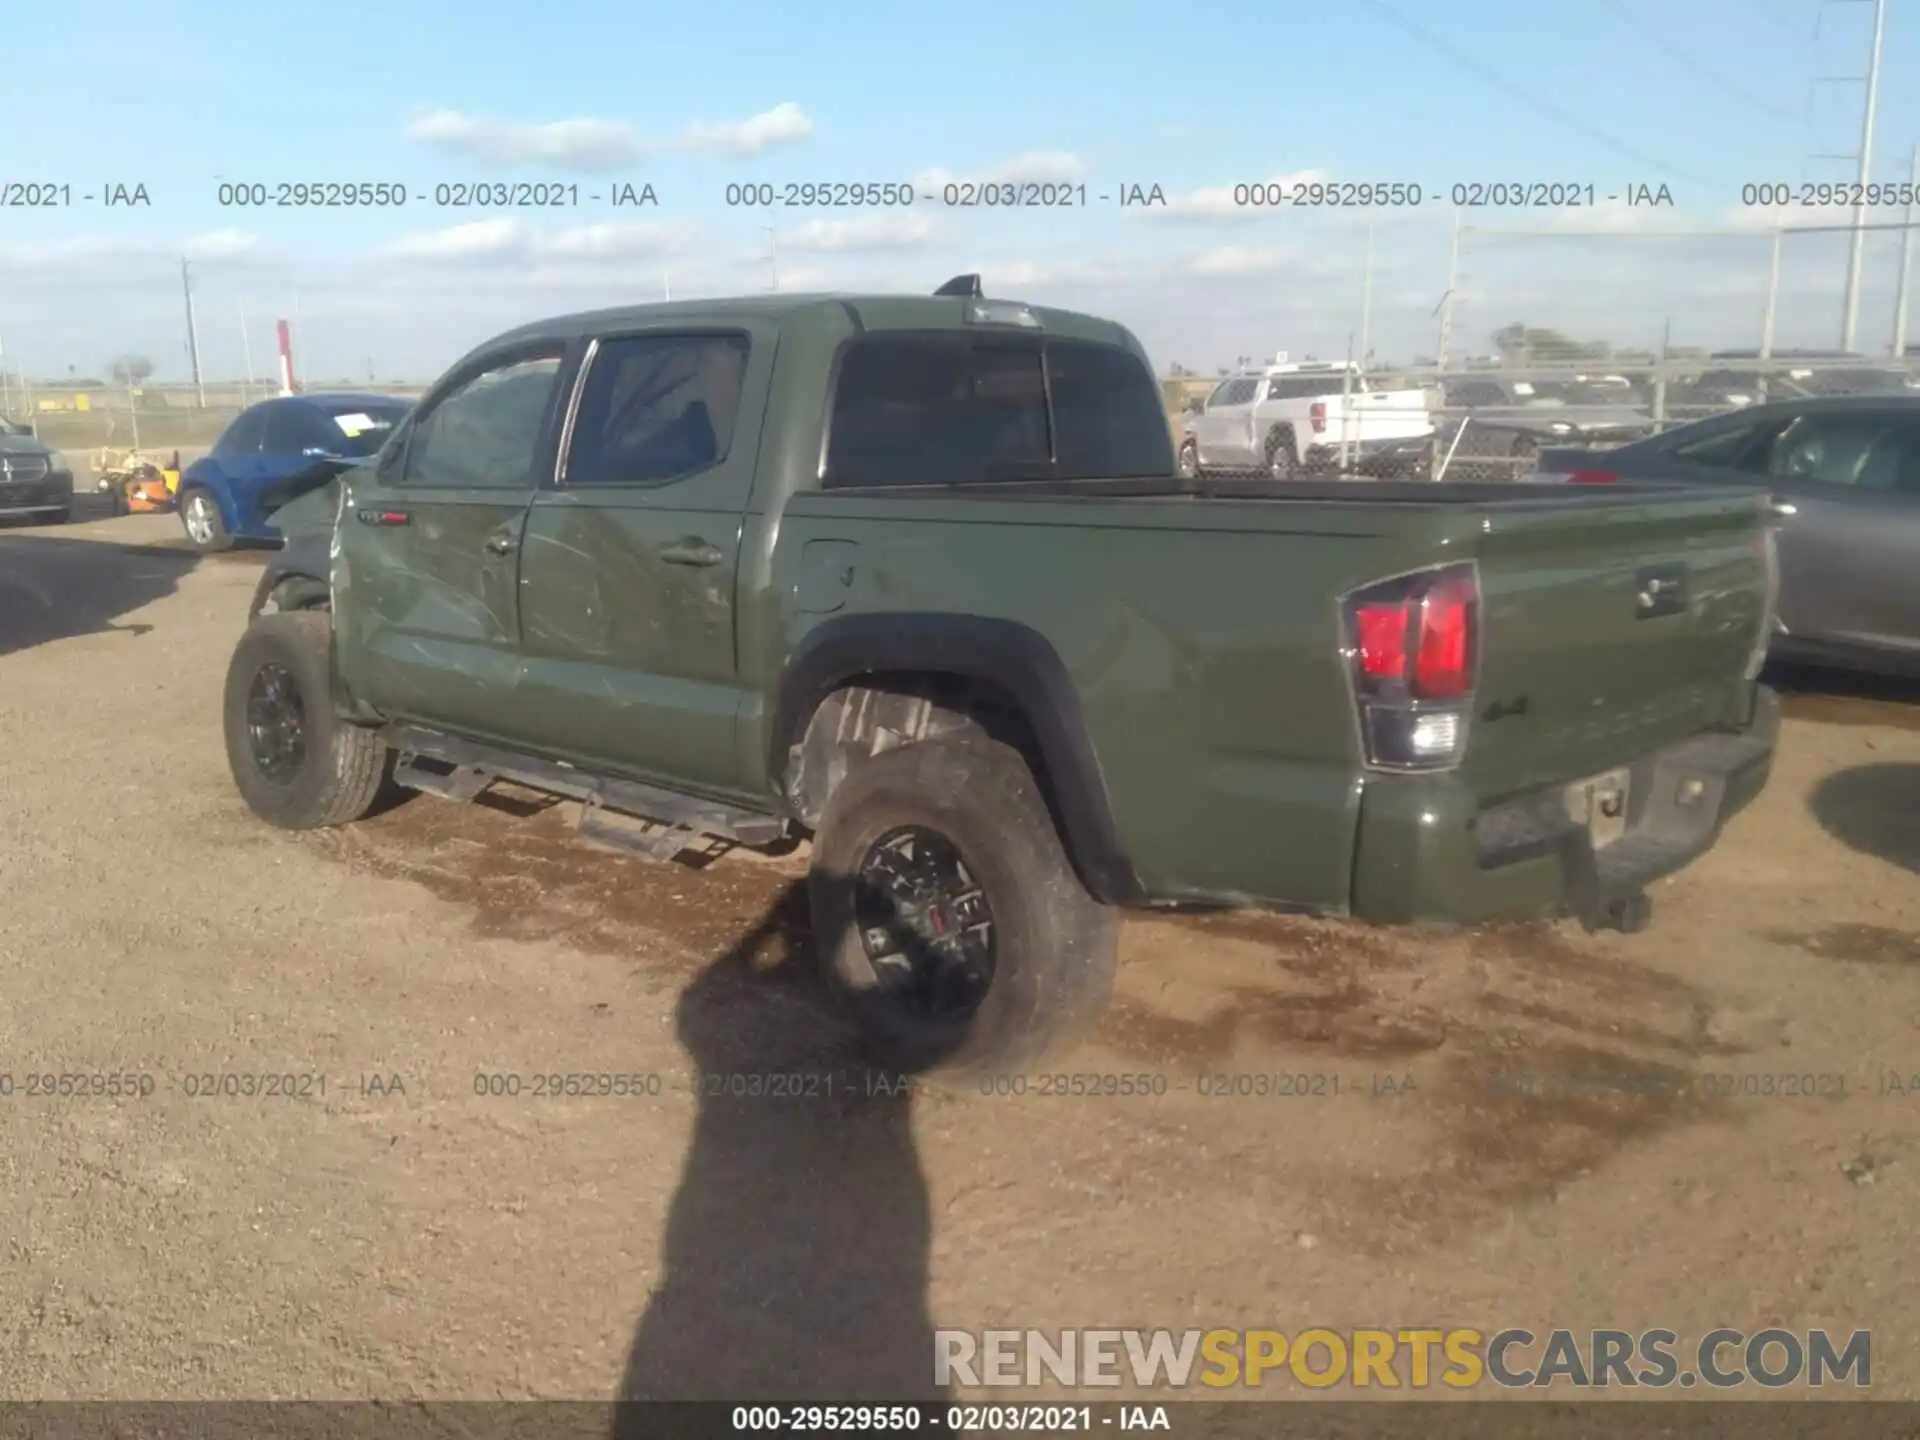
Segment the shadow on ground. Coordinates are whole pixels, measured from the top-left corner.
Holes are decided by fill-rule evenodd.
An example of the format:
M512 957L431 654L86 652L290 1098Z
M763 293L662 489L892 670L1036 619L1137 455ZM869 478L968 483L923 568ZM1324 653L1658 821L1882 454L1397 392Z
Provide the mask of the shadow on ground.
M1817 785L1808 804L1816 820L1828 833L1852 849L1920 873L1920 763L1883 763L1856 767L1830 775Z
M150 625L122 622L120 618L172 593L197 560L193 555L164 547L57 538L46 527L0 529L0 656L64 638L116 630L135 638L149 633Z
M678 1007L678 1033L701 1080L693 1137L666 1224L663 1273L633 1336L621 1399L862 1400L932 1399L933 1330L927 1307L931 1209L912 1134L910 1087L902 1078L869 1070L812 982L804 884L787 885L761 919L685 988Z

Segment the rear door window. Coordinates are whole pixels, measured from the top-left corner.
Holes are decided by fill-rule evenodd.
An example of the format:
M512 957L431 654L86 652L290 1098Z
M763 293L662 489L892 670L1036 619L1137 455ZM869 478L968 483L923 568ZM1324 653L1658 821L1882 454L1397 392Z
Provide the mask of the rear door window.
M989 480L1047 477L1052 471L1042 354L1038 343L976 341L967 336L880 335L853 342L842 356L832 409L824 483L831 487L959 484Z
M567 485L666 484L717 465L727 457L733 439L750 344L743 334L633 336L606 340L597 349L574 423L565 473Z
M1798 418L1774 443L1766 473L1778 479L1850 488L1860 484L1875 453L1885 453L1883 442L1897 435L1902 427L1894 417L1871 415L1818 415Z

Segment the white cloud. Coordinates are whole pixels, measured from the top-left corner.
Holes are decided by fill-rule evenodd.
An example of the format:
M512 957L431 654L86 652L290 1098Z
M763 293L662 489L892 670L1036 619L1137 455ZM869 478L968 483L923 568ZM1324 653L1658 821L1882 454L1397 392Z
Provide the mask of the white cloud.
M1078 157L1066 152L1041 151L1024 153L995 165L964 173L938 167L927 168L914 177L913 184L919 193L933 195L937 201L947 185L1072 183L1081 180L1087 169Z
M439 261L613 261L660 258L675 253L694 238L691 227L662 223L596 224L542 232L517 217L497 217L435 230L409 233L379 248L378 254L397 259Z
M622 122L577 118L538 124L504 122L441 108L418 115L406 128L407 137L465 158L496 166L547 165L566 170L600 174L631 167L645 157L649 149L629 125Z
M247 232L229 229L209 232L172 241L163 237L105 236L74 236L50 241L0 244L0 265L17 269L66 269L111 263L202 261L238 260L260 253L260 238Z
M1288 249L1239 245L1228 245L1211 249L1187 258L1179 267L1189 274L1207 276L1249 276L1273 274L1294 267L1298 258L1295 252Z
M778 291L790 293L829 290L835 288L836 272L826 267L818 266L786 267L782 266L777 277Z
M695 232L691 226L662 222L637 222L623 224L599 223L562 230L535 243L540 253L563 259L614 260L658 258L677 252L692 241Z
M676 149L739 156L757 155L773 147L806 139L813 133L813 123L796 103L786 102L744 120L714 124L696 123L687 127L671 146Z
M1238 204L1235 194L1240 185L1230 184L1198 189L1169 197L1166 206L1150 206L1133 209L1130 214L1143 218L1214 221L1221 220L1250 220L1287 211L1287 207ZM1298 185L1322 182L1327 179L1327 172L1319 169L1308 169L1271 176L1257 184L1274 188L1276 193L1287 191Z
M181 247L185 259L206 261L235 259L258 252L260 244L259 237L246 232L224 229L188 237Z
M782 248L805 251L866 251L908 249L925 244L935 231L932 221L924 215L909 213L879 213L846 219L815 219L780 235Z
M574 118L542 123L509 122L447 109L429 110L416 115L405 128L409 138L484 164L502 167L543 165L566 171L605 173L626 169L660 153L681 152L749 156L811 136L813 123L796 103L786 102L743 120L714 123L694 122L674 137L665 140L642 137L626 122L589 118Z

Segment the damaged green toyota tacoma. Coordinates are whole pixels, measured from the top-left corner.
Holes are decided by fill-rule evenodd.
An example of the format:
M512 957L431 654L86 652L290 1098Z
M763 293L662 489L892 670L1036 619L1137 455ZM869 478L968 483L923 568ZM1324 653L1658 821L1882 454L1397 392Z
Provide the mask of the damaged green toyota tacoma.
M476 349L435 385L375 458L337 477L268 571L226 680L225 739L236 784L259 817L294 830L353 821L389 782L463 801L502 781L577 800L584 833L667 859L703 836L755 847L810 836L812 925L822 973L888 1064L948 1071L1027 1067L1072 1042L1108 1001L1121 906L1250 904L1399 924L1553 913L1629 931L1647 923L1646 884L1699 856L1766 783L1778 705L1756 679L1772 625L1773 559L1765 496L1698 490L1325 481L1216 483L1179 478L1160 392L1138 340L1100 318L983 297L974 276L927 296L775 296L614 309L527 325Z

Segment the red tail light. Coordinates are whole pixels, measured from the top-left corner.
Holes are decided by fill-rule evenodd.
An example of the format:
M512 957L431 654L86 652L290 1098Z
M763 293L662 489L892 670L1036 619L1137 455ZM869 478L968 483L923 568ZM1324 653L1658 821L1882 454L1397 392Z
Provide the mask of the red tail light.
M1327 420L1327 409L1324 402L1314 402L1310 408L1309 415L1311 428L1314 434L1321 434L1325 432Z
M1413 692L1421 698L1452 699L1471 692L1473 679L1472 625L1478 587L1470 573L1450 577L1434 584L1420 603L1418 615L1418 643L1413 672Z
M1570 472L1567 477L1568 483L1579 484L1608 484L1617 483L1620 477L1617 472L1599 469L1578 469Z
M1407 668L1407 637L1411 619L1410 607L1397 601L1389 603L1360 603L1355 608L1355 628L1361 676L1372 681L1391 681L1404 678Z
M1454 566L1393 580L1361 590L1349 600L1348 624L1357 695L1370 763L1398 769L1433 769L1457 763L1464 750L1467 722L1477 669L1478 582L1473 567Z

